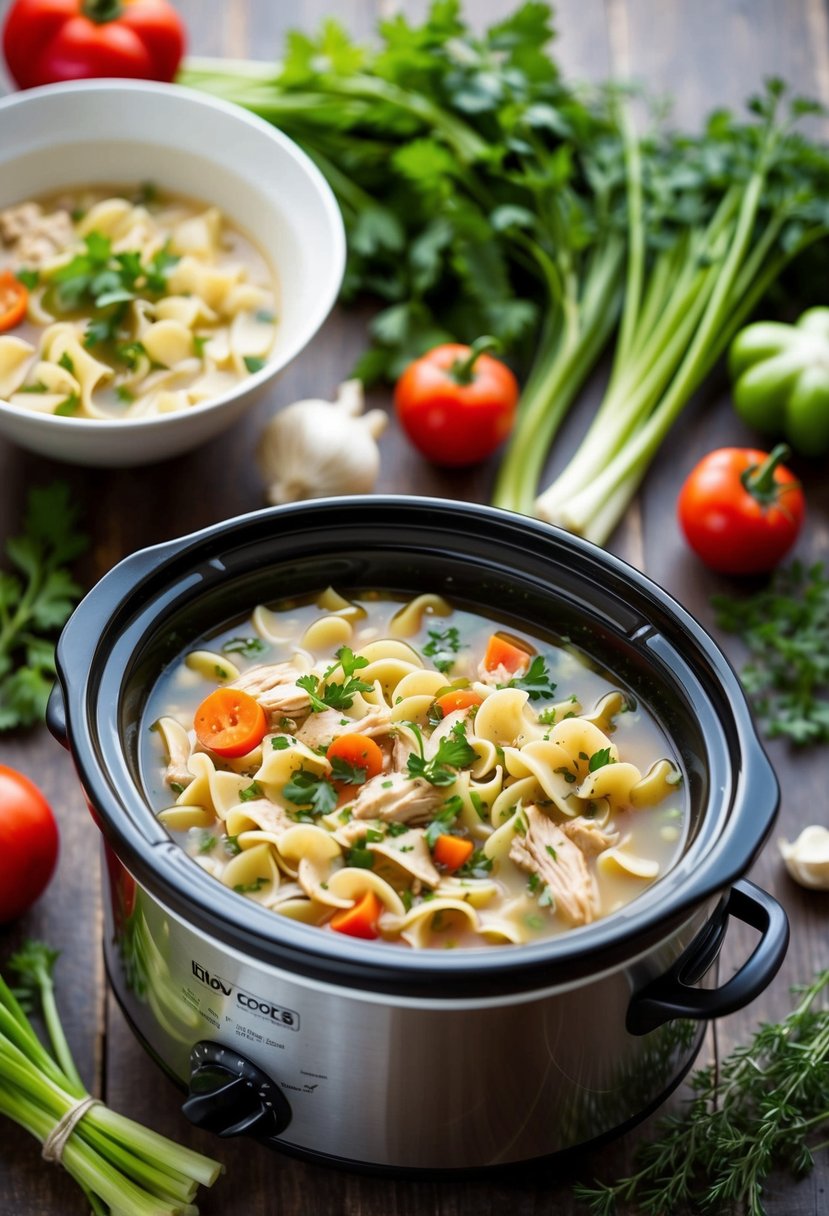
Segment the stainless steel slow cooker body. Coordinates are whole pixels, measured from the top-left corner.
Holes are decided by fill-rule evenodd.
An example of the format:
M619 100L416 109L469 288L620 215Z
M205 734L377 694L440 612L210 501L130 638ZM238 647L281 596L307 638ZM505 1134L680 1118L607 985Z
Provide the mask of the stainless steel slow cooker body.
M693 619L642 574L582 540L518 516L472 505L401 497L317 501L255 513L127 558L96 586L69 621L58 646L59 682L50 705L49 726L71 749L85 792L105 840L108 905L105 948L110 982L137 1034L161 1065L189 1090L184 1109L193 1120L223 1135L248 1134L281 1147L363 1165L456 1170L520 1162L582 1145L643 1117L676 1085L696 1055L705 1020L739 1008L763 990L781 963L789 935L785 915L771 897L740 878L763 843L777 810L777 784L753 728L739 683L718 648ZM227 889L199 868L159 826L143 795L138 742L148 693L166 664L203 633L247 614L258 603L311 593L330 585L411 593L432 590L512 624L567 637L649 704L679 749L693 807L689 844L675 868L619 913L544 943L484 950L408 951L385 943L344 940L275 915ZM716 988L716 958L731 915L760 929L759 945L735 975Z

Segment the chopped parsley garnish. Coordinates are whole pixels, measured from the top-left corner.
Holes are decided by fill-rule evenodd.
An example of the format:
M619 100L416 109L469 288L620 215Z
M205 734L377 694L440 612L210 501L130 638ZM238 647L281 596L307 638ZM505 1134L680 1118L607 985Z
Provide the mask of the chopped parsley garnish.
M206 829L202 829L199 835L198 844L198 853L203 854L212 851L218 842L216 836Z
M392 821L386 826L387 835L391 837L396 837L404 834L410 830L408 824Z
M527 671L522 675L513 677L506 685L499 685L500 688L516 688L527 692L531 701L550 697L554 694L557 686L550 678L549 671L543 657L538 655L533 658Z
M193 349L194 355L198 358L203 358L205 347L210 339L209 335L200 335L194 334L192 339L193 343Z
M136 398L129 388L123 385L117 387L116 391L116 395L119 401L126 404L132 403Z
M483 848L474 850L466 862L455 871L456 876L463 878L474 878L481 879L487 877L493 869L493 860L484 853Z
M250 785L240 790L239 795L241 801L245 802L257 799L263 797L263 791L258 782L253 781Z
M73 393L55 407L54 414L60 416L72 416L77 412L80 406L80 399L78 395Z
M470 800L479 818L484 821L488 818L488 808L481 798L477 791L471 790L469 793Z
M58 360L58 365L68 372L69 374L74 375L75 373L75 368L73 360L66 351L65 351Z
M48 392L46 385L39 381L29 385L25 385L20 387L15 391L23 393L37 393L39 394Z
M146 350L142 343L136 341L119 345L116 352L120 360L125 363L129 370L133 370L137 367L139 359L147 356Z
M267 309L260 309L255 314L255 319L259 322L265 324L274 324L276 320L275 314L271 311Z
M249 658L255 657L263 653L267 648L266 644L263 639L256 637L233 637L224 642L221 648L223 653L230 654L237 653Z
M609 747L594 752L589 758L588 763L588 771L592 773L607 765L615 763Z
M225 835L222 839L222 845L226 853L231 856L237 856L241 851L241 847L238 842L238 836Z
M448 799L425 829L424 836L427 845L430 849L434 848L439 836L447 834L458 818L463 808L463 804L460 796L456 795Z
M350 708L357 693L371 691L372 685L360 680L354 672L368 665L368 660L354 655L353 651L347 647L342 647L337 652L337 662L327 669L321 681L311 674L299 677L295 683L309 694L312 712L323 712L328 709L343 710ZM344 678L342 682L329 682L328 677L334 673L338 668L342 668Z
M283 788L282 793L285 798L299 807L320 815L328 814L336 808L338 797L337 792L328 780L309 770L301 769L294 773L291 779Z
M263 876L259 876L247 883L242 883L234 885L233 890L238 893L245 894L258 892L268 883L269 879Z
M276 735L271 738L272 750L286 750L290 745L290 741L286 736Z
M27 289L32 290L38 286L40 279L39 270L28 268L20 268L15 272L15 276L20 283L24 285Z
M333 780L347 784L358 785L365 783L367 776L367 769L357 764L352 764L338 756L334 756L331 761Z
M575 773L565 766L560 766L552 770L561 775L567 783L572 784L576 783L578 779Z
M538 906L541 908L546 907L555 908L555 900L551 889L548 884L545 884L538 897Z
M430 761L425 759L422 736L416 724L409 724L414 731L420 748L420 754L413 754L408 757L407 766L409 776L414 778L421 777L435 786L448 786L455 781L457 774L455 770L472 765L478 758L477 752L467 740L465 723L459 722L452 727L450 735L441 739L434 757Z
M116 340L120 334L130 302L137 298L156 298L166 292L168 271L180 260L165 248L158 251L146 262L142 262L141 254L138 250L114 252L110 238L94 230L84 238L84 249L50 275L56 302L62 311L91 310L92 315L85 332L84 345L88 348L103 342Z
M185 787L179 782L172 781L169 783L171 791L178 795L182 794Z
M243 361L248 372L253 374L259 371L265 366L266 362L264 358L253 356L245 356Z
M373 852L366 847L367 836L360 836L353 847L346 852L345 857L346 865L366 869L373 869L375 862L375 856Z
M558 859L557 853L554 847L550 845L546 845L545 847L547 854L551 857L553 861L557 861Z
M450 626L445 631L431 630L427 631L429 640L423 647L423 655L432 659L433 665L438 671L445 673L451 670L460 647L459 630L455 627Z

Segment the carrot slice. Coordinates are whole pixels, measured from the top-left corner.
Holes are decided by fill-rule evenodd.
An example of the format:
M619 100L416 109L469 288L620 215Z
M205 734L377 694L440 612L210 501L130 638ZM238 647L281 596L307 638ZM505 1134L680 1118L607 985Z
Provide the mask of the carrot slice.
M28 291L24 284L19 281L11 271L7 270L0 273L0 332L4 332L17 326L23 320L26 315L28 304Z
M433 859L450 871L454 871L461 867L469 858L475 848L472 842L463 838L448 834L439 835L432 851Z
M530 665L531 652L527 647L519 643L518 639L512 640L508 634L497 632L489 637L484 659L484 666L487 671L493 671L501 666L512 675L524 670Z
M367 939L374 939L378 937L377 923L383 910L383 905L375 892L369 889L352 907L336 912L329 922L331 928L335 931L349 936Z
M250 695L242 691L225 686L217 689L206 697L197 709L194 718L194 728L199 743L206 749L224 757L233 758L245 755L254 749L261 741L267 729L267 719L262 706Z
M333 741L327 750L326 756L330 763L336 758L353 767L365 769L367 779L379 774L383 767L383 754L377 743L369 736L355 732L341 735Z
M444 717L454 711L467 709L478 706L482 703L483 698L471 689L457 689L437 697L434 702L440 709Z

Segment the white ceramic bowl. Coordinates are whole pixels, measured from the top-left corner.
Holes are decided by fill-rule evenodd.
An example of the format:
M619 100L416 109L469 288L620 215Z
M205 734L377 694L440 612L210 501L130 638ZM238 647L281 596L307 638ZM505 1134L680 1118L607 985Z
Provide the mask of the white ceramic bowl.
M345 265L345 240L341 216L333 194L317 168L291 140L265 122L235 106L177 86L140 81L94 80L42 87L0 98L0 207L67 187L152 181L163 188L215 205L256 241L277 275L281 316L274 347L265 367L212 401L163 416L109 421L39 414L22 407L0 404L0 432L21 446L56 459L94 466L123 466L147 463L179 454L215 436L238 418L272 379L305 347L327 316L337 297Z

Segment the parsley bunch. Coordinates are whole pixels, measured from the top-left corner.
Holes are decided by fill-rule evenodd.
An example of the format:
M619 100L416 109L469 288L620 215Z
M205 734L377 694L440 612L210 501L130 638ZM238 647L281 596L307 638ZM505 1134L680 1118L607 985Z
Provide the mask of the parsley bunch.
M422 733L416 723L407 724L413 731L419 746L419 753L410 755L407 761L408 775L413 778L421 777L434 786L441 787L450 785L456 780L457 774L456 770L473 764L478 758L477 753L467 739L465 724L461 721L451 728L450 735L441 739L435 754L430 760L426 760Z
M741 671L742 682L768 735L785 737L797 745L829 742L829 576L821 562L808 567L799 562L776 571L769 586L741 600L723 595L713 598L718 626L739 636L751 656Z
M0 571L0 730L32 725L42 719L55 674L54 641L57 632L67 619L82 592L66 567L86 548L87 539L76 531L78 510L65 483L55 483L50 486L32 489L28 495L23 534L6 541L6 555L14 568L14 572Z

